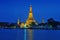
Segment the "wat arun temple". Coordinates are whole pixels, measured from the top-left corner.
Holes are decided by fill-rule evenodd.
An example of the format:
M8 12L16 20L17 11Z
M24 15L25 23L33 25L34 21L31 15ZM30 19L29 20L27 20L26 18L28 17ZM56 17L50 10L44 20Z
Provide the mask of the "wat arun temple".
M26 23L21 23L21 25L19 20L19 18L17 23L20 27L24 27L25 24L27 25L25 26L29 28L31 23L34 22L37 26L37 23L33 16L32 7L32 5L30 5L30 9L28 17L26 21Z
M46 23L44 20L44 19L43 17L41 23L37 23L35 19L34 18L32 9L32 5L30 5L29 15L28 16L25 22L20 22L20 19L18 19L16 23L3 22L0 22L0 28L22 28L20 29L24 28L22 29L26 28L29 29L27 28L33 29L31 28L36 29L59 29L60 31L60 22L59 21L55 21L53 18L49 18Z

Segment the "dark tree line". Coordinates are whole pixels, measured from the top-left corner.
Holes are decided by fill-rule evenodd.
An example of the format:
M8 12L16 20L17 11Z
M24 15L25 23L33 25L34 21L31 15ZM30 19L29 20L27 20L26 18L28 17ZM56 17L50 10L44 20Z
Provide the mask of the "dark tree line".
M60 25L60 22L56 21L52 18L50 18L49 20L48 18L48 23L47 21L48 25L52 25L53 28L57 28L57 25Z
M53 18L49 18L46 23L40 23L37 25L36 26L35 22L33 22L30 24L31 28L35 28L41 26L46 26L46 24L48 28L51 24L52 28L57 29L58 27L57 28L58 24L60 27L60 22L59 21L55 21ZM4 22L0 22L0 29L2 27L6 27L11 28L9 27L17 26L18 29L20 27L16 24L18 23L12 23ZM21 23L20 22L20 24L21 24Z
M17 25L14 23L2 22L0 22L0 28L7 28L5 27L9 28Z

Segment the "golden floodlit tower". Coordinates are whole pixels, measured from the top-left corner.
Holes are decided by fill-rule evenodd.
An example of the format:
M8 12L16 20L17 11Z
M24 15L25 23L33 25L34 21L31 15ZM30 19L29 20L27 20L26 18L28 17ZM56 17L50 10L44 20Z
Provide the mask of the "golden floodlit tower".
M28 24L32 24L30 23L35 22L34 17L33 19L32 9L32 5L30 5L30 9L28 17L26 21L26 26L30 27L29 26L31 25Z

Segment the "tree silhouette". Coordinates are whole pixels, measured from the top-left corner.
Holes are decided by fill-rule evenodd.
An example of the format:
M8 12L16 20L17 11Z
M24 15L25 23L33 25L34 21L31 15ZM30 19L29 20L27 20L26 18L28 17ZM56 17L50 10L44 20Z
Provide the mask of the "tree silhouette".
M35 28L36 26L35 22L33 22L30 24L31 28Z
M51 19L48 19L48 25L51 25L53 27L51 28L57 29L57 24L58 24L53 18L49 18Z

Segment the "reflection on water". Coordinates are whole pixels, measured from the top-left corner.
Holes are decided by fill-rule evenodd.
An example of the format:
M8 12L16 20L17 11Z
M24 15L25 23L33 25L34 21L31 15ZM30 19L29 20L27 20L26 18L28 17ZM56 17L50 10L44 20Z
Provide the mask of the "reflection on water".
M36 29L31 29L33 30L33 34L32 37L33 35L33 40L58 40L59 39L60 40L60 30L42 30L38 29L40 30ZM24 29L0 29L0 40L24 40ZM27 32L27 34L28 34L28 33Z

